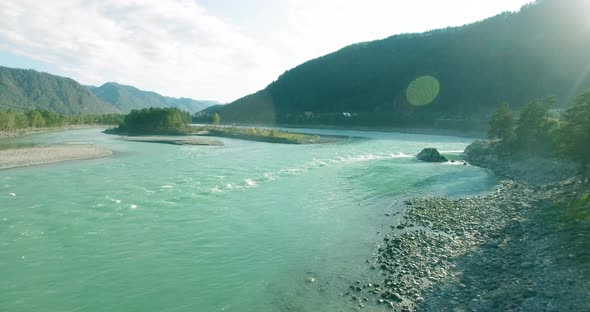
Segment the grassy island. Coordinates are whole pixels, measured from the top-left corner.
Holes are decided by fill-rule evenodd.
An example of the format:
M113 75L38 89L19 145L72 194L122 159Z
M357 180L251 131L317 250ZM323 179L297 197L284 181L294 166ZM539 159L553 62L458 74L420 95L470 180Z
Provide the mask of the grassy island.
M293 144L313 144L337 142L347 139L349 137L337 136L323 136L311 134L298 133L273 129L250 128L236 127L227 127L214 125L208 126L193 126L189 125L190 117L188 113L176 108L153 108L138 110L134 110L124 117L117 128L107 130L106 133L133 136L163 135L170 136L201 136L222 137L246 140L272 143ZM173 144L179 144L178 140L171 141L169 140L163 140L161 137L156 140L142 140L142 142L153 142L162 143L162 141ZM186 140L179 142L186 144ZM216 143L212 145L221 145Z
M314 144L338 142L350 138L342 136L324 136L313 134L298 133L294 132L271 129L254 128L232 127L208 126L201 127L191 127L195 131L194 133L198 135L231 138L261 142L290 144Z

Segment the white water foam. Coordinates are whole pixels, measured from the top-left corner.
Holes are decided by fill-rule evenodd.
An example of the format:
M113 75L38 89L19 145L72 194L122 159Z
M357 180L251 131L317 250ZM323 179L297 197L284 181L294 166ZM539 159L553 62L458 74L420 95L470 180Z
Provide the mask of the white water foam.
M462 161L456 161L452 162L450 161L446 161L448 162L444 162L443 165L460 166L468 166L470 165L466 162Z
M276 180L276 178L273 173L269 172L265 173L264 172L264 176L267 180L268 181L272 181Z
M223 190L217 186L213 188L210 191L210 192L215 193L219 193L223 192Z
M108 196L105 197L112 202L117 203L115 204L120 204L121 202L122 201L118 199L114 199Z
M293 175L300 174L304 172L308 171L308 169L300 168L288 168L286 169L282 169L278 172L285 174Z
M330 165L341 163L350 163L377 160L405 158L411 158L415 155L398 152L397 154L366 154L347 156L340 156L334 159L313 159L300 167L280 169L275 172L267 172L262 174L262 177L254 179L250 178L245 179L240 183L231 183L225 182L224 184L216 186L209 190L210 193L222 193L239 189L256 187L262 182L273 181L287 176L300 175L315 169L332 166ZM221 179L226 178L226 176L216 176L217 179Z
M416 155L414 155L400 152L396 154L364 154L358 155L340 156L335 159L327 160L323 160L324 162L339 163L341 162L348 163L360 162L378 160L394 159L403 158L411 158Z

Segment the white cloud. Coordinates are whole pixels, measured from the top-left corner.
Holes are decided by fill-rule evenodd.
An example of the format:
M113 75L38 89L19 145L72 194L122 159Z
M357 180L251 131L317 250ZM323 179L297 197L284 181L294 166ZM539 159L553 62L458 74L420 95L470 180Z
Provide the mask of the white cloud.
M2 0L0 4L0 49L48 64L57 69L55 73L72 77L85 84L101 84L107 81L115 81L168 95L229 101L262 88L284 71L307 60L333 51L352 43L382 38L398 33L422 31L452 25L459 25L485 18L505 10L515 10L529 0L446 0L403 0L258 0L251 2L226 0L217 12L208 11L195 0L58 0L41 2L36 0ZM232 11L223 8L232 5Z
M61 74L71 76L86 84L101 84L106 81L116 81L171 95L230 100L264 86L268 81L268 74L277 75L273 71L277 64L275 53L258 42L242 34L233 26L207 13L193 1L179 0L170 1L100 0L85 1L63 0L41 5L36 0L0 1L0 49L6 50L57 66Z
M303 60L329 53L352 43L386 38L394 34L420 32L451 26L458 26L487 18L504 11L516 11L523 5L534 0L372 0L288 0L288 19L290 35L290 40L298 42L305 42L307 49L299 50L298 59Z

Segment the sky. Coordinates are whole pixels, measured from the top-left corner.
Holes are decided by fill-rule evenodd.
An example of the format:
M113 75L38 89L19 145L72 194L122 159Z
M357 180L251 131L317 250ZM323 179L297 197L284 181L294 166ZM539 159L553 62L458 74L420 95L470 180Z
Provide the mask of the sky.
M333 52L350 44L385 38L395 34L419 32L450 26L458 26L484 19L505 11L516 11L530 0L246 0L1 0L0 5L0 66L34 69L72 78L85 85L99 85L111 81L130 85L169 96L229 102L262 89L284 72L308 60Z

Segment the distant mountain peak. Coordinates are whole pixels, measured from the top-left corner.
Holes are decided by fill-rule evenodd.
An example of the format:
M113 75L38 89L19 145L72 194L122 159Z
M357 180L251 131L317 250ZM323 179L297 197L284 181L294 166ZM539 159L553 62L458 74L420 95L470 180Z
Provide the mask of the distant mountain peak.
M151 107L176 107L194 114L210 106L218 104L217 102L209 101L201 101L188 98L176 98L164 96L152 91L145 91L132 86L121 84L114 82L108 82L99 87L89 89L96 97L126 113L134 109L139 109Z

